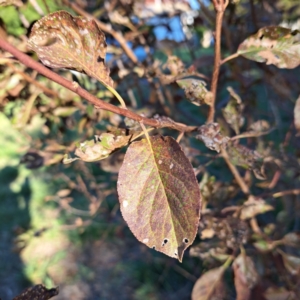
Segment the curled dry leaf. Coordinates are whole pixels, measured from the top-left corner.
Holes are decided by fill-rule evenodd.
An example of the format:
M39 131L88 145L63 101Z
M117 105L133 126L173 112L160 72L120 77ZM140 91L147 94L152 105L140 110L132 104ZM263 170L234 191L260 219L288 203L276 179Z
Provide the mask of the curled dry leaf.
M251 292L252 288L256 285L259 279L259 277L254 264L251 258L247 256L243 253L241 253L235 260L232 265L234 273L234 280L237 296L236 300L250 300L251 298Z
M23 291L24 292L20 295L15 297L13 300L31 300L35 299L42 300L47 300L59 294L59 289L58 287L50 289L45 288L43 285L40 284L33 287L31 287Z
M230 98L229 101L226 106L222 111L224 117L226 121L232 128L235 132L237 134L239 134L239 130L240 128L244 123L244 119L242 115L243 109L244 109L244 105L242 103L240 96L234 91L232 87L228 87L227 89L230 94Z
M222 265L221 267L212 269L207 272L200 277L196 282L193 288L192 295L192 300L210 300L214 299L217 300L222 300L226 299L226 288L223 277L226 267Z
M297 136L299 136L300 134L300 95L296 101L296 103L294 109L294 121L295 127L297 131Z
M217 123L211 123L203 125L197 129L199 133L196 137L197 139L202 140L209 149L214 150L218 152L220 152L221 148L226 146L230 138L225 136L225 138L220 132L220 125Z
M264 167L264 162L263 158L257 151L253 150L250 149L240 144L228 143L227 146L227 152L230 160L233 164L253 171L256 178L262 180L266 179L264 172L263 165Z
M249 197L249 199L245 202L244 203L240 211L240 219L244 220L249 219L259 214L262 214L269 211L274 210L274 207L268 204L262 199L261 198L257 199L253 197Z
M80 144L75 151L75 155L79 157L75 158L70 158L66 155L64 158L63 163L66 164L70 163L76 160L82 160L87 162L91 162L101 160L107 157L114 151L122 147L127 145L130 141L133 135L116 135L112 133L104 133L99 136L95 136L95 140L86 141Z
M199 187L192 166L178 144L173 138L169 137L154 136L150 138L151 144L145 139L131 144L128 149L125 156L124 161L119 173L117 186L121 210L122 214L130 229L138 240L145 244L149 247L182 261L183 254L186 248L192 244L195 238L197 231L199 222L201 203L201 199Z
M104 63L106 52L106 47L105 35L98 27L95 21L82 17L74 17L66 11L59 11L48 15L36 22L33 27L28 42L28 47L36 52L41 61L48 67L57 68L65 68L83 72L97 79L105 85L113 86L113 81L109 76L109 72Z
M178 80L176 81L179 86L184 89L187 99L192 103L198 106L202 105L203 104L211 105L212 97L213 99L213 94L209 91L206 88L206 84L204 81L200 80L193 79L189 78L191 79L184 79Z
M297 67L300 63L300 32L297 30L293 31L290 29L277 26L268 26L263 28L262 28L255 34L247 38L239 47L237 53L251 60L259 62L264 62L267 64L273 64L279 68L286 68L291 69Z

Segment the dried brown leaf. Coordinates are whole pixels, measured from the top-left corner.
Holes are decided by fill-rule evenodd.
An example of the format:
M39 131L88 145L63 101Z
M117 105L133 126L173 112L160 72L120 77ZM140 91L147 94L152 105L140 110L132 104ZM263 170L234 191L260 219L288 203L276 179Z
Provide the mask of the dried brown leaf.
M197 139L202 140L209 149L214 150L218 152L220 152L221 148L226 146L229 140L229 137L223 136L220 132L220 127L218 123L211 123L209 124L203 125L197 129L199 133L196 137Z
M120 148L127 145L130 141L134 134L126 135L120 131L118 135L111 133L103 133L99 136L95 136L95 139L87 141L85 141L78 146L75 151L76 158L69 158L66 154L62 163L67 164L80 159L87 162L91 162L101 160L108 157L111 153Z
M74 17L66 11L60 11L48 15L36 22L33 27L28 42L28 47L37 53L38 56L45 65L54 68L65 68L83 72L95 78L106 85L113 87L113 82L109 75L109 70L104 64L106 52L106 48L105 35L98 27L95 21L82 17Z
M198 279L193 288L191 299L193 300L224 300L226 297L226 288L223 277L226 267L222 266L221 267L212 269L205 273Z
M251 291L253 288L257 283L259 279L259 277L254 265L254 264L251 258L247 256L243 253L241 253L235 260L232 265L234 273L234 281L237 294L237 300L250 300L251 295Z
M253 197L249 197L249 199L245 202L244 203L242 209L241 207L240 215L240 219L244 220L249 219L259 214L262 214L269 211L274 210L274 207L268 204L262 199L261 198L257 199Z

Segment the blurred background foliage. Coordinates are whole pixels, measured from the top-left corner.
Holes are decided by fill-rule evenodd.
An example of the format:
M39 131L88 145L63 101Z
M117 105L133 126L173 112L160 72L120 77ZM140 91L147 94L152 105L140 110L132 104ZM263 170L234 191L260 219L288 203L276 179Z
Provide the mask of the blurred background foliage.
M240 58L227 62L221 69L216 107L217 111L216 119L225 135L234 136L234 132L221 112L231 98L227 88L231 87L241 98L244 108L242 112L241 132L247 132L255 122L262 121L274 130L267 135L239 140L240 144L255 150L264 157L266 180L262 181L255 178L250 170L239 169L254 195L259 199L253 207L239 188L223 159L190 134L185 135L180 144L194 166L203 196L203 213L198 235L193 247L185 255L182 263L149 249L134 238L121 217L116 191L116 179L124 154L122 149L101 162L87 163L80 161L65 166L61 162L65 153L74 152L76 144L92 138L115 127L125 127L123 118L112 113L95 109L73 93L44 78L1 52L0 61L0 167L0 296L2 300L11 299L31 284L43 283L48 287L60 285L60 294L54 299L189 299L196 280L204 272L220 266L232 254L236 256L242 243L248 256L253 260L257 275L253 276L253 299L275 299L275 295L281 294L283 299L300 299L300 293L300 197L300 139L296 135L293 118L295 102L300 93L299 67L293 70L284 70ZM130 109L150 117L156 114L190 125L200 126L205 123L208 107L194 105L187 100L183 90L174 81L188 72L205 80L209 88L213 64L213 36L215 12L210 1L137 1L127 0L105 1L64 1L28 0L18 6L0 7L0 37L33 56L25 47L32 23L48 13L63 9L75 15L82 9L124 36L138 60L134 63L124 52L113 34L105 32L108 46L107 63L116 87ZM224 18L222 40L223 58L235 52L242 41L263 26L278 25L300 30L300 6L298 1L239 0L230 2ZM76 82L105 101L119 105L113 95L93 79L79 73L61 70L63 76ZM224 299L235 299L236 295L233 279L233 269L226 272L227 291ZM177 135L169 130L155 130L162 134ZM236 212L242 212L239 218L233 217Z

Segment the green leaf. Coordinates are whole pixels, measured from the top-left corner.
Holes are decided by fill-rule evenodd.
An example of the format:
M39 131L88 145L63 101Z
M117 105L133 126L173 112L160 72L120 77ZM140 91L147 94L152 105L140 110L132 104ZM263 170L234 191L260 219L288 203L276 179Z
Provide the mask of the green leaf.
M193 243L197 232L199 221L201 202L200 190L192 167L189 161L181 149L179 145L173 138L169 137L154 136L150 138L151 144L145 139L131 144L126 153L123 164L120 170L118 180L118 191L121 210L122 214L130 229L139 241L145 244L149 247L182 261L183 254L186 248Z
M297 30L293 31L290 29L277 26L269 26L262 28L255 34L247 38L239 47L237 53L245 57L245 58L259 62L264 62L267 64L273 64L279 68L286 68L291 69L297 67L300 63L300 32Z
M28 42L29 48L36 52L41 61L47 66L54 68L66 68L85 73L95 78L107 86L113 87L113 81L109 76L109 72L104 63L107 48L104 33L98 27L95 21L82 17L74 17L65 11L59 11L48 15L36 22L33 27Z
M198 106L205 104L210 105L213 97L212 93L206 89L206 85L205 81L188 78L190 79L184 79L178 80L176 81L179 86L184 89L186 97L187 97L190 102Z
M222 111L224 117L226 121L232 128L235 132L237 134L239 134L239 130L240 128L244 123L244 119L242 116L242 114L244 106L242 103L241 99L238 94L234 91L232 87L228 87L227 89L231 96L226 106Z

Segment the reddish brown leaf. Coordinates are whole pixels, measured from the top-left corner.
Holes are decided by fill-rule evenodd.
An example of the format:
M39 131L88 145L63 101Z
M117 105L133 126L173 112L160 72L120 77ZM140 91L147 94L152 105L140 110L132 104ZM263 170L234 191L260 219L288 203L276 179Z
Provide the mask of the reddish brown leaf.
M226 270L226 267L222 266L221 267L210 270L204 274L198 279L193 288L192 295L192 300L222 300L226 299L226 289L223 278L224 271Z
M45 288L43 285L40 284L33 287L31 287L23 291L21 295L15 297L13 300L32 300L36 299L41 300L46 300L51 298L59 294L59 289L58 287L50 289Z
M106 85L113 86L113 81L109 76L109 72L104 63L106 52L106 48L105 35L98 27L95 21L80 17L74 17L65 11L60 11L48 15L36 22L33 27L28 42L29 48L36 52L41 61L46 65L53 68L66 68L85 73L97 79Z
M253 287L257 284L259 278L253 262L251 258L242 253L235 260L232 266L234 271L234 281L237 294L237 300L249 300L251 296L251 291Z
M131 144L126 153L123 164L120 170L118 180L118 191L122 214L129 227L138 240L150 247L167 255L176 258L180 261L186 248L193 243L198 228L200 211L201 200L199 187L192 166L178 144L173 138L169 137L154 136L150 138L151 144L145 139Z

